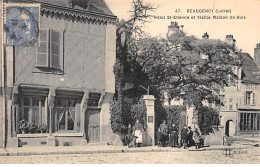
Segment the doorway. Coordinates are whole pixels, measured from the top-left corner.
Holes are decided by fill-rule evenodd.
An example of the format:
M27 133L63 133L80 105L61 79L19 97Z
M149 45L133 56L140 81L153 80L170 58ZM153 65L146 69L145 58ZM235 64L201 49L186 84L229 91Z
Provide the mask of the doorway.
M228 120L226 123L225 128L225 135L228 136L234 136L235 134L235 125L233 121L232 120Z
M87 135L87 140L90 142L100 142L100 110L98 109L89 109L88 111L87 109L86 120L86 128L84 128L88 131L86 133Z

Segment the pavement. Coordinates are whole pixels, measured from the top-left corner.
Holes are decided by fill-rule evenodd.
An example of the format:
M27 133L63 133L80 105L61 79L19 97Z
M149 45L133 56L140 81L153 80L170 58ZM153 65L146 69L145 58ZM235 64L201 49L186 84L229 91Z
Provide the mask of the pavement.
M6 149L0 148L0 156L16 156L37 155L49 155L70 154L92 154L121 153L142 152L181 152L185 149L181 148L163 147L153 146L130 148L124 146L102 145L97 145L91 146L66 146L50 147L46 146L32 147L7 148ZM235 144L230 146L220 145L213 145L209 147L204 147L197 150L193 147L184 150L187 151L205 151L220 150L224 150L228 148L231 149L248 149L258 147L259 149L259 145L254 143L255 144Z

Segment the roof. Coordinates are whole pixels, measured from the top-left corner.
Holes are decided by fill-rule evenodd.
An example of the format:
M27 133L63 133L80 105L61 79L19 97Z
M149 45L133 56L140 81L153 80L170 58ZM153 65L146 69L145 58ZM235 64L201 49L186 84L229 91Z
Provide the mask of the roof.
M259 75L255 74L260 72L260 70L257 64L253 58L247 53L241 53L241 55L242 61L241 59L242 65L242 82L245 82L259 84L260 82Z
M73 0L9 0L9 2L28 2L41 3L53 5L61 7L65 7L77 9L79 10L91 12L103 14L107 15L114 16L114 15L109 8L105 2L105 0L74 0L75 6L72 7L72 2ZM86 4L88 4L87 8L84 8L84 4L88 3Z

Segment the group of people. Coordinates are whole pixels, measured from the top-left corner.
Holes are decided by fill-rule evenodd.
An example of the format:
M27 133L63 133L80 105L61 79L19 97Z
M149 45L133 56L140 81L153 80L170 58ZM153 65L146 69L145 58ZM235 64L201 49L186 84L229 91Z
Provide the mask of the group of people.
M203 140L197 128L196 128L193 132L191 127L189 126L188 128L185 124L181 131L180 135L180 144L179 141L179 133L178 128L174 123L169 126L166 124L166 120L163 120L163 123L159 125L158 132L156 133L158 144L158 146L166 146L166 143L167 144L172 147L182 147L185 149L189 147L194 146L196 147L196 149L200 148L203 144ZM141 143L142 145L143 133L143 125L137 119L133 127L129 123L127 134L125 139L128 146L129 147L133 147L140 146Z
M190 128L190 125L188 128L185 124L183 128L181 131L181 146L185 147L183 148L185 149L189 147L194 146L196 147L196 149L200 148L203 144L203 140L200 135L200 133L199 133L197 128L196 128L193 133L191 126Z
M142 145L143 140L142 142L143 134L143 126L139 121L138 119L137 119L133 127L129 124L127 129L128 129L126 137L126 143L128 146L129 147L133 147L140 146L141 143Z
M169 127L166 123L166 120L163 120L163 123L159 125L158 132L156 133L158 144L158 146L166 146L168 140L168 145L172 147L183 147L185 149L189 147L194 146L196 147L196 149L200 148L203 144L203 140L201 137L199 132L197 128L196 128L193 133L191 126L187 127L185 124L181 131L180 138L181 136L180 144L178 141L179 137L178 133L178 129L174 123L170 126Z

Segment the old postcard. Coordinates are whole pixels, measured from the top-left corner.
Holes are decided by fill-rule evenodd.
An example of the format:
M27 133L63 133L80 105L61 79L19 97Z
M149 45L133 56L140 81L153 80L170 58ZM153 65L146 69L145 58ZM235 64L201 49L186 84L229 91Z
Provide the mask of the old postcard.
M136 0L0 0L1 35L0 88L0 164L7 164L260 164L260 159L260 9L260 0Z

